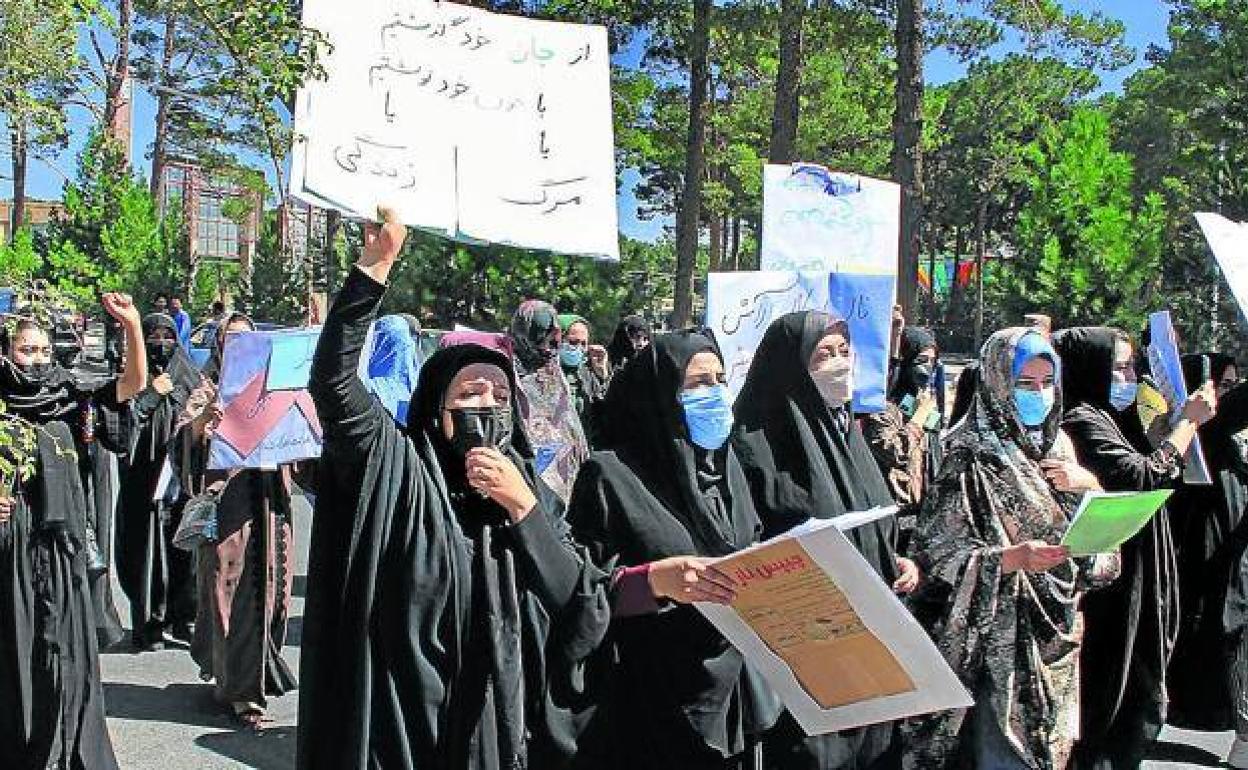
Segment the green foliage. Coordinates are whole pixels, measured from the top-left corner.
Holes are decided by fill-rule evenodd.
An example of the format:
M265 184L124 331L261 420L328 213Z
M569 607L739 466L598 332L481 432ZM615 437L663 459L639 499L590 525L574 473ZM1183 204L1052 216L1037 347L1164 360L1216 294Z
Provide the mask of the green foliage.
M11 244L0 243L0 285L11 286L30 280L39 272L43 265L43 259L35 247L34 238L29 228L22 228L16 232Z
M302 325L307 319L310 283L309 267L292 259L289 253L280 248L278 236L278 211L268 212L264 218L253 261L249 291L245 291L245 307L252 311L258 320L292 326Z
M1158 280L1165 211L1159 195L1148 195L1138 207L1132 195L1133 170L1129 156L1110 148L1108 116L1092 107L1080 107L1062 124L1044 129L1038 139L1027 148L1027 165L1021 176L1031 196L1020 212L1016 234L1017 253L993 283L994 300L1008 317L1020 317L1027 312L1047 312L1063 325L1109 324L1138 330L1150 308L1149 290Z

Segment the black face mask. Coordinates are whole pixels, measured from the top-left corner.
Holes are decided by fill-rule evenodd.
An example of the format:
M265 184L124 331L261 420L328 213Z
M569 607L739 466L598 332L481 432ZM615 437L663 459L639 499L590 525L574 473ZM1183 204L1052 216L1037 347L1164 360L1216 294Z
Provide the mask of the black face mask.
M453 436L450 441L452 449L461 457L466 456L470 450L480 447L491 447L505 454L510 448L513 434L513 419L510 407L469 407L448 410L453 428Z
M48 377L52 369L52 363L17 364L15 363L15 367L25 378L31 386L38 386L44 384Z
M163 366L168 364L171 361L176 345L175 341L149 341L146 346L149 361L157 365Z
M910 372L911 385L917 390L921 391L929 387L932 381L933 375L933 368L929 365L916 365L911 367Z

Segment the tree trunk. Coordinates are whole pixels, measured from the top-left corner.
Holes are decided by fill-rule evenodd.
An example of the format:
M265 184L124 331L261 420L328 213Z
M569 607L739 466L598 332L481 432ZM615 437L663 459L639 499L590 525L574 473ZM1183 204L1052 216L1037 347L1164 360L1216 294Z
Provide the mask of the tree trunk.
M791 163L797 160L797 144L802 56L803 21L806 0L781 0L779 23L779 58L772 118L769 159L773 163Z
M155 130L150 188L153 200L160 206L163 188L163 174L166 160L169 105L172 97L168 90L169 76L176 47L177 15L170 11L165 18L164 42L158 83L161 87L157 93L158 105L155 122Z
M734 217L732 222L731 254L732 256L733 270L736 271L740 270L740 242L741 220L739 217Z
M898 275L898 300L907 314L915 311L918 260L921 247L920 237L922 218L922 153L921 144L924 79L922 70L924 49L922 0L898 0L895 40L897 51L896 105L893 124L892 175L901 186L901 216Z
M709 272L717 272L721 270L721 253L724 236L721 216L711 215L708 219L709 243Z
M976 287L976 306L974 326L975 338L975 351L979 352L983 343L984 321L984 261L986 246L987 201L980 203L977 210L974 239L975 243Z
M122 110L131 108L126 103L130 98L127 88L129 77L129 59L130 37L133 25L133 0L118 0L117 49L106 78L106 87L103 124L105 128L114 139L119 139ZM129 141L123 141L126 163L130 163L130 152ZM129 134L129 119L127 117L125 126L126 140Z
M9 237L11 242L26 220L26 185L28 158L28 146L24 121L10 121L10 138L11 144L13 196Z
M689 116L683 184L677 216L676 265L674 296L673 324L677 329L690 325L693 311L693 280L697 254L704 168L705 134L705 114L709 74L709 37L712 0L693 0L693 25L690 43L690 61Z

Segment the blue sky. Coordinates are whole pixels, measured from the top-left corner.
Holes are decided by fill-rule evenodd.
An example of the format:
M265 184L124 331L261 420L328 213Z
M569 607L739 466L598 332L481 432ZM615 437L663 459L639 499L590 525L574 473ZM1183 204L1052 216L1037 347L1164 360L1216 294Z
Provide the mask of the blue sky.
M1168 12L1167 5L1159 0L1066 0L1065 7L1088 12L1097 11L1125 22L1127 43L1137 52L1136 61L1122 70L1103 74L1103 88L1107 91L1119 91L1124 79L1145 64L1144 55L1149 45L1165 43ZM73 132L70 147L48 162L32 159L28 177L28 195L33 198L59 200L65 176L74 174L77 156L92 118L83 111L77 109L71 117ZM152 142L155 104L149 93L140 88L135 91L133 123L133 151L137 166L145 171L149 166L145 156ZM661 235L665 223L659 220L644 222L636 218L637 207L632 188L636 181L636 173L626 172L619 200L620 228L630 236L653 240ZM926 76L929 83L938 84L956 79L964 73L966 67L946 53L937 51L927 57ZM0 198L11 198L12 191L8 155L4 151L0 174ZM616 60L627 66L636 64L639 50L622 51ZM1017 47L1017 43L1004 43L993 54L1003 54Z

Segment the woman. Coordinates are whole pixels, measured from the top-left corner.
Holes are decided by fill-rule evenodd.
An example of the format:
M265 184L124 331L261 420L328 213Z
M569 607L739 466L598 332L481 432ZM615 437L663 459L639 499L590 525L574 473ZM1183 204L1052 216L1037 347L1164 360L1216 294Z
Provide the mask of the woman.
M184 507L192 496L212 495L216 504L217 540L201 544L196 551L197 613L191 651L205 681L215 680L215 696L244 725L259 730L263 724L268 695L279 696L296 688L295 677L281 656L289 615L293 570L293 548L291 520L291 471L287 465L274 470L242 469L231 471L208 471L209 443L222 415L216 400L217 380L205 382L188 401L171 458L179 468ZM248 316L235 312L218 328L215 352L222 350L227 334L255 329Z
M622 369L635 357L650 344L652 335L650 327L643 317L636 315L630 315L620 321L607 348L609 365L614 373Z
M1237 738L1228 763L1239 768L1248 767L1248 550L1248 431L1248 385L1240 384L1236 360L1223 354L1183 356L1183 367L1187 382L1201 382L1206 363L1218 393L1217 414L1198 431L1214 484L1182 486L1169 503L1178 553L1181 624L1168 676L1171 713L1168 722L1179 727L1211 731L1236 730Z
M996 332L982 348L977 389L965 420L947 437L945 463L931 491L916 536L916 551L931 580L948 586L950 599L940 622L930 629L943 654L975 697L976 705L966 713L937 714L915 723L908 764L914 768L977 767L998 770L1061 770L1067 766L1076 737L1079 708L1078 662L1081 628L1077 604L1084 589L1113 579L1117 570L1116 556L1072 559L1060 541L1076 509L1080 492L1099 488L1094 476L1075 462L1069 441L1060 430L1062 390L1058 383L1059 361L1050 344L1036 330L1016 328Z
M1081 655L1082 689L1082 729L1076 755L1079 767L1135 768L1166 722L1166 668L1173 647L1178 621L1175 556L1168 513L1163 508L1140 533L1122 546L1122 577L1107 589L1087 595L1082 604L1087 627ZM1183 459L1199 426L1214 415L1216 398L1210 386L1200 389L1186 404L1175 427L1155 450L1149 445L1134 406L1137 382L1132 345L1123 331L1105 327L1081 327L1060 331L1053 339L1063 362L1062 378L1066 399L1063 429L1069 435L1080 463L1092 471L1107 491L1144 491L1176 486L1182 475Z
M154 312L142 320L146 343L146 365L150 376L148 386L135 400L131 417L135 436L121 473L121 486L116 527L116 557L119 582L131 606L133 646L140 651L162 650L168 640L189 644L192 636L191 625L195 614L190 553L172 547L172 537L178 525L173 515L169 483L160 489L170 445L179 417L192 391L199 386L202 377L177 340L176 326L170 316Z
M941 459L940 433L943 428L944 396L943 377L939 377L939 358L935 338L929 330L907 326L901 336L898 354L893 366L887 400L883 411L869 415L863 423L864 436L899 508L900 550L905 552L926 490L936 477Z
M547 303L529 299L520 305L513 318L510 333L518 383L517 399L526 434L536 454L536 469L540 479L564 504L568 501L577 472L589 451L588 442L571 392L557 359L562 337L555 308Z
M615 376L604 404L602 442L609 451L595 452L580 471L568 515L577 540L589 547L599 564L615 563L631 574L646 574L654 599L683 601L682 593L668 590L667 567L690 555L679 571L696 584L722 585L729 592L733 583L706 567L706 562L756 543L761 530L744 474L729 441L732 419L719 352L707 333L688 331L663 335ZM610 636L619 664L602 690L604 703L595 747L607 755L582 765L656 770L754 767L759 736L774 723L779 709L758 676L747 668L741 656L695 608L668 604L661 611L646 613L618 610Z
M114 770L118 767L107 732L98 660L94 610L88 580L87 545L87 513L75 447L84 428L88 402L100 409L117 410L146 384L140 318L128 296L106 293L102 304L124 329L128 349L125 375L86 390L63 370L52 365L52 348L46 328L30 318L18 320L0 338L0 396L5 408L0 429L10 440L25 435L32 443L10 443L3 449L6 461L28 466L28 474L8 475L0 492L0 688L5 700L0 712L0 766L11 768L77 768L81 770Z
M414 318L404 315L388 315L380 318L374 323L370 340L371 345L362 358L364 365L360 373L369 392L373 393L398 424L405 425L410 401L416 386L422 357L418 340L419 327L413 327Z
M733 441L762 523L764 538L780 534L805 521L892 505L893 501L850 410L852 361L848 328L844 321L821 311L805 311L785 315L771 324L757 350L736 405L737 422ZM786 716L767 748L769 768L882 768L897 764L892 723L807 740L794 720ZM918 577L914 563L895 554L896 522L892 515L850 530L847 535L883 580L903 594L916 588Z
M560 510L546 494L540 501L528 444L518 420L511 362L500 353L473 344L444 348L425 361L405 426L398 426L355 374L365 339L406 232L389 214L383 229L367 226L365 251L341 289L323 327L313 363L310 390L325 432L310 553L301 674L298 764L300 768L486 768L559 768L569 763L589 702L581 691L581 665L604 635L610 614L604 577L570 540Z
M562 336L559 354L561 365L578 414L588 435L592 434L591 423L592 414L605 395L608 379L605 350L600 346L590 344L590 327L587 320L576 314L560 314L558 318Z

